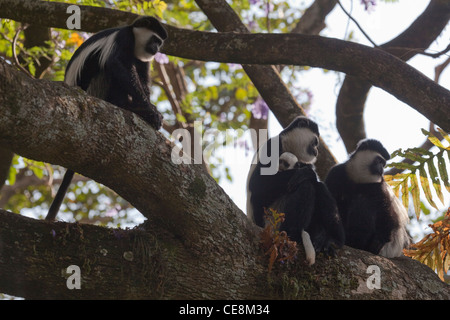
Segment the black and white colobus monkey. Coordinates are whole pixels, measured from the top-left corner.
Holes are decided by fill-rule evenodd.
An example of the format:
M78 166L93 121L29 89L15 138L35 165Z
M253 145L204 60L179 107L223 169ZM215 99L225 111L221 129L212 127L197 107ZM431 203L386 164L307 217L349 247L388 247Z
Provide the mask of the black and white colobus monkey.
M305 117L298 117L277 136L268 140L256 153L250 169L247 181L247 216L259 226L264 228L264 209L272 207L285 214L285 220L280 229L286 232L291 239L298 242L304 241L305 236L309 235L316 250L334 254L334 247L341 247L344 242L344 233L334 200L323 183L318 180L313 165L318 155L319 133L317 124ZM282 164L285 152L291 153L299 161L294 166ZM308 243L303 243L306 249ZM281 159L281 171L279 166Z
M325 182L337 202L339 213L342 219L345 231L346 245L391 258L401 256L403 248L409 246L410 240L406 230L406 225L409 220L407 212L400 201L394 194L383 178L383 172L386 162L391 156L379 141L371 139L367 139L359 142L356 149L345 163L334 166L329 172Z
M300 168L302 167L302 163L298 162L298 158L293 154L289 152L285 152L280 155L279 163L278 172ZM315 263L315 251L309 235L306 231L302 230L301 237L303 245L305 250L306 260L310 266ZM272 208L281 212L284 208L286 201L285 197L281 197L274 202L271 206Z
M72 57L66 69L65 78L66 83L73 86L79 86L89 94L137 114L153 127L158 130L161 126L162 117L155 106L150 101L150 80L149 69L152 58L158 52L167 36L167 32L159 21L155 17L138 17L131 25L101 31L92 36L79 47ZM54 221L74 174L73 170L67 170L62 183L45 219Z

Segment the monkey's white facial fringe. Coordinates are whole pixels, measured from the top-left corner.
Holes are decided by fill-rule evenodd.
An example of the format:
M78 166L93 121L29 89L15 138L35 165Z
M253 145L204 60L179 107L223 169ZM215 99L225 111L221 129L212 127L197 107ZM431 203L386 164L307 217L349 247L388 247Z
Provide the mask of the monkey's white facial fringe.
M348 175L353 182L358 183L380 183L382 180L382 176L374 174L370 172L370 166L374 160L378 157L382 157L378 152L370 150L365 150L359 151L349 160L346 170Z
M280 135L281 139L281 143L284 151L290 152L296 156L300 162L307 164L313 164L317 160L316 156L309 153L308 151L311 144L317 137L310 129L306 128L296 128L287 132L283 135Z
M136 58L144 62L149 62L153 59L154 55L150 53L145 50L146 46L147 43L152 36L158 36L153 32L146 28L135 28L137 27L133 28L133 32L135 37L135 44L134 53Z

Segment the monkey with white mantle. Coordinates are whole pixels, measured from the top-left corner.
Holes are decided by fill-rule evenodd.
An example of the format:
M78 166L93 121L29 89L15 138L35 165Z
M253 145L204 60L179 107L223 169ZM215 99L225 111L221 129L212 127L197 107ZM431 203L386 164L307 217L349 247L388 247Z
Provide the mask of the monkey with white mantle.
M324 184L318 180L313 164L318 157L319 132L317 124L308 118L300 116L294 119L279 135L268 140L256 153L248 174L247 187L247 217L261 227L265 227L264 216L264 209L270 207L285 214L285 219L281 226L281 231L286 231L289 238L304 245L308 263L313 264L315 260L315 251L333 255L336 248L340 248L344 243L344 231L337 210L336 203Z
M66 69L64 82L72 86L79 86L90 95L104 100L124 109L134 112L154 128L158 130L161 126L162 118L155 105L150 102L150 62L160 49L167 37L167 32L161 23L154 17L146 16L137 18L131 25L123 27L113 28L101 31L92 36L79 47L72 57ZM75 172L69 169L65 173L64 178L46 217L46 220L54 220L57 214Z
M384 180L383 173L386 162L391 156L379 141L372 139L366 139L359 142L356 149L350 156L348 160L331 168L325 181L327 186L337 203L338 209L344 225L346 245L390 258L402 256L404 248L408 247L410 243L410 238L406 230L406 226L409 221L408 213L401 202L395 195L389 186Z

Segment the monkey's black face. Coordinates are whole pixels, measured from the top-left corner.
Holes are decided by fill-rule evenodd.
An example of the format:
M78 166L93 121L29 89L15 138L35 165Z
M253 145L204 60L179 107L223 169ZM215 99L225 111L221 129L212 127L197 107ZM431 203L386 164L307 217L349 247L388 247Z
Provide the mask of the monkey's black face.
M138 28L134 27L133 30L135 38L135 48L134 53L136 58L142 61L147 62L151 61L153 57L159 50L163 43L163 40L155 33L145 28Z
M294 127L284 131L280 135L283 152L289 152L295 155L299 161L305 164L311 164L315 162L318 154L318 148L319 140L317 135L312 131L308 128L300 127Z
M162 39L155 35L152 35L148 41L145 47L145 51L152 55L155 55L160 49L163 43Z
M317 157L318 155L319 140L317 136L315 136L310 143L308 147L308 154L310 154L312 156Z
M382 176L384 171L384 168L386 164L386 160L380 156L377 156L372 162L369 167L370 172L374 175Z
M143 17L138 19L133 23L132 28L134 36L135 44L134 53L136 58L144 62L148 62L152 60L153 56L159 51L167 37L167 32L162 25L158 20L152 17Z

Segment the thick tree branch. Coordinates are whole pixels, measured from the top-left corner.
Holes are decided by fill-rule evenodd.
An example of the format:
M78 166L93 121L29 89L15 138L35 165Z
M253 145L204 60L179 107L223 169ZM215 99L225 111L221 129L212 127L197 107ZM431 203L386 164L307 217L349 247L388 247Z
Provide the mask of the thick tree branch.
M324 37L293 34L227 34L218 34L208 40L208 47L212 49L215 61L225 62L246 63L256 62L263 64L285 64L306 65L340 71L350 75L356 76L377 86L388 92L409 105L445 130L450 129L450 92L399 59L381 50L354 43ZM211 57L207 50L200 52L194 49L189 48L183 51L183 57L204 60ZM192 32L190 41L199 45L205 40L205 34L200 32ZM178 42L177 35L172 35L172 41ZM266 46L269 42L273 46ZM292 53L288 56L285 52Z
M307 9L306 9L299 21L291 32L292 33L297 33L313 35L317 35L326 27L325 20L326 16L333 10L336 4L336 0L317 0Z
M450 287L441 281L433 271L424 265L408 258L388 259L362 251L346 247L340 251L337 258L330 260L320 256L313 267L309 267L298 258L293 265L276 265L271 274L267 274L267 261L255 242L247 242L250 238L232 237L243 242L216 241L209 251L197 251L179 239L154 225L148 223L143 227L130 230L111 229L90 225L40 221L0 210L0 274L9 276L0 276L0 292L32 299L434 299L450 300ZM67 268L70 264L79 266L81 273L81 290L71 290L67 289ZM369 266L380 268L380 289L369 289L371 272L367 273ZM236 255L236 247L255 250L245 256ZM213 232L210 237L217 239Z

